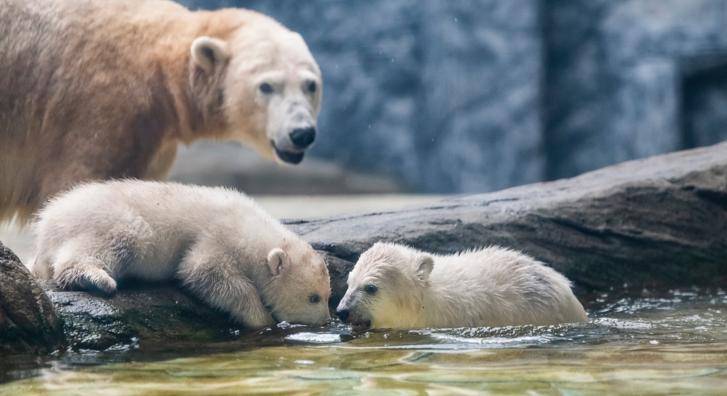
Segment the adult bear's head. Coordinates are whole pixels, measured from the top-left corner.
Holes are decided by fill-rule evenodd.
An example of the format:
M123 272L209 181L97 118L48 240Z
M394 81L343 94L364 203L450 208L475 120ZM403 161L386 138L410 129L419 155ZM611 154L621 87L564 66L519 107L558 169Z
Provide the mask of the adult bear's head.
M233 10L222 10L239 19L238 26L220 37L201 36L196 38L191 46L192 87L198 101L202 101L201 112L208 118L217 118L220 131L215 132L225 138L233 139L256 148L262 155L285 163L296 164L302 161L306 149L310 147L316 138L316 125L322 97L322 80L320 70L303 39L298 33L292 32L268 17L251 11Z

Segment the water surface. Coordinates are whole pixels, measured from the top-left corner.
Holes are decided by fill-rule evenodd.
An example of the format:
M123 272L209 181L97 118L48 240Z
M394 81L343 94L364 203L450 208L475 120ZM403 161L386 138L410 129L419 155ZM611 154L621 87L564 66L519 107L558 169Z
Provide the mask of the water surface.
M171 341L169 350L152 352L130 346L121 350L100 353L68 352L41 361L20 357L0 364L6 383L0 386L0 394L27 395L41 394L176 395L207 395L248 393L269 394L457 394L653 394L727 394L727 294L723 291L681 290L658 295L643 292L636 296L617 296L613 293L596 296L587 304L591 321L583 325L372 332L352 337L341 324L320 328L286 326L243 335L235 342L201 346L178 345Z

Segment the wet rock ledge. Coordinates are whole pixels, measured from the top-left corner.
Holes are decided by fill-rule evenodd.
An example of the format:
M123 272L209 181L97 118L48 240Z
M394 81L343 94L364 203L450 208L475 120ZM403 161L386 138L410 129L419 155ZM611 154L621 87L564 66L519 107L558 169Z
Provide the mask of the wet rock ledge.
M670 288L696 285L723 287L727 278L727 143L629 162L585 174L575 178L523 186L493 193L449 199L432 205L404 210L307 221L289 221L288 225L308 240L328 258L334 292L331 304L335 305L345 290L345 278L361 252L378 240L399 242L440 253L493 244L519 249L553 266L574 281L577 294L622 287ZM100 349L137 343L143 347L162 344L171 340L196 342L227 339L236 333L235 327L221 314L207 308L173 286L126 288L110 299L77 292L47 291L64 325L66 344L76 348ZM49 342L54 341L55 320L45 297L18 266L12 254L2 250L3 275L0 279L0 325L4 343L8 343L7 328L19 328L14 339ZM34 320L20 320L21 325L8 322L15 312L26 312ZM24 289L22 296L6 292L10 287Z
M6 353L21 352L40 352L53 350L62 340L61 323L48 297L14 253L0 243L0 356Z
M521 250L549 264L574 282L577 294L623 286L653 288L666 288L695 285L724 287L727 276L727 143L627 162L593 171L574 178L521 186L492 193L466 196L445 200L429 206L412 209L309 221L288 222L296 231L327 255L332 277L335 301L345 292L345 279L360 253L379 240L406 243L415 247L441 253L449 253L464 249L493 244Z

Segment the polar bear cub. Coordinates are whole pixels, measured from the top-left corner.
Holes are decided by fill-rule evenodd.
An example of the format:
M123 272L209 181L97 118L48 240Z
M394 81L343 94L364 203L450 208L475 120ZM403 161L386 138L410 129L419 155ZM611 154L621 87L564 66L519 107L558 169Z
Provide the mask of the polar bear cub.
M362 254L348 278L348 289L337 308L337 314L342 321L350 323L356 332L372 328L391 328L396 329L522 325L526 324L541 325L584 321L588 319L582 306L571 291L570 282L561 274L526 255L505 248L491 247L445 256L431 254L401 245L386 243L378 243Z
M68 289L95 289L107 293L115 293L118 280L129 278L148 280L179 279L185 287L205 302L226 312L243 325L257 329L281 321L309 324L323 324L330 318L327 304L330 294L330 281L324 260L304 241L266 213L244 194L227 189L133 180L83 184L51 200L38 215L34 228L37 238L38 255L31 270L42 279L54 279L60 287Z

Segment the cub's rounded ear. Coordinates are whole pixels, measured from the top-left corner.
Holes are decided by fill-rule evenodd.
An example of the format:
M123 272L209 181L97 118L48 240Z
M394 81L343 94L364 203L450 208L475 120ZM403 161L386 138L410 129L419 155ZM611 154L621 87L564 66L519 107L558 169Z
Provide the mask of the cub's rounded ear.
M280 274L285 270L287 259L287 255L282 249L278 248L274 248L268 253L267 260L268 266L271 272L271 274L275 276Z
M433 268L434 262L433 257L428 254L424 254L419 257L417 265L417 275L419 279L424 281L428 279L431 272Z
M195 39L191 46L191 54L193 63L209 74L213 73L215 69L221 66L229 59L229 52L227 47L227 43L222 40L205 36L202 36Z

